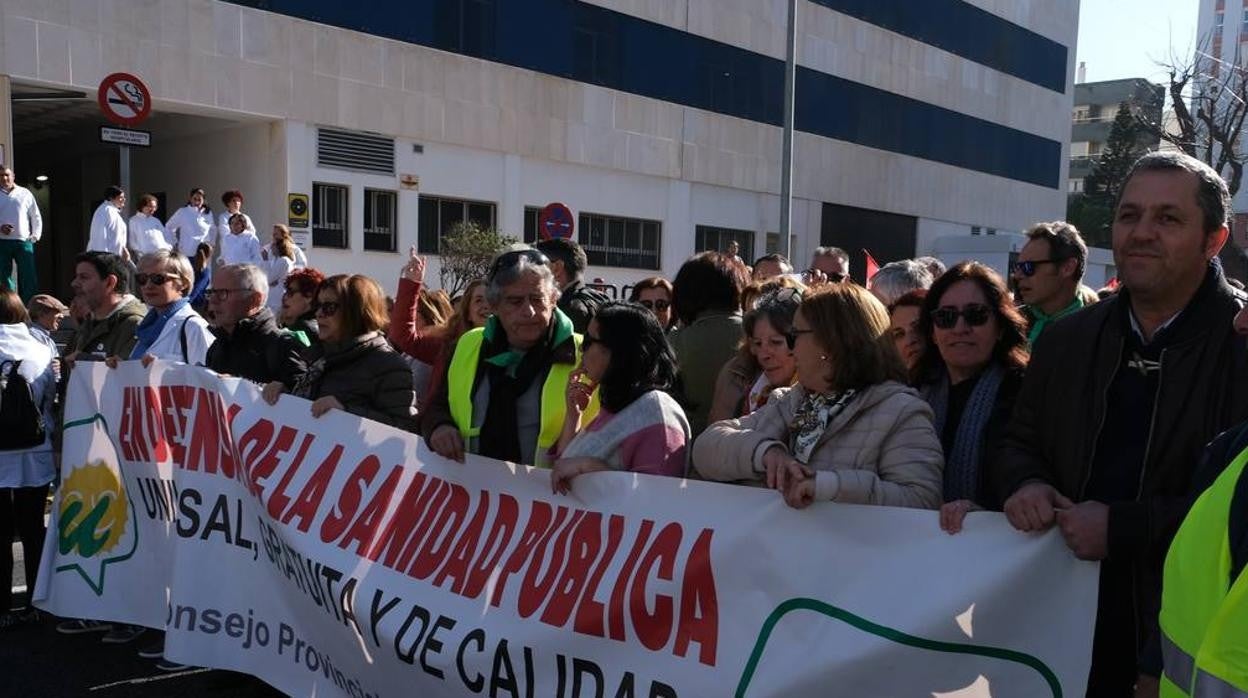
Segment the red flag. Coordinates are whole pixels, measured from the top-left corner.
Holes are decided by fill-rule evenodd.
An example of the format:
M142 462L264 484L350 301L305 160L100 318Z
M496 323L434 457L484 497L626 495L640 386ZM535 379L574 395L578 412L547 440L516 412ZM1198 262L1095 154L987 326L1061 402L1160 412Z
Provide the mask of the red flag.
M870 289L870 281L879 270L880 266L875 259L867 249L863 248L863 252L866 258L866 287Z

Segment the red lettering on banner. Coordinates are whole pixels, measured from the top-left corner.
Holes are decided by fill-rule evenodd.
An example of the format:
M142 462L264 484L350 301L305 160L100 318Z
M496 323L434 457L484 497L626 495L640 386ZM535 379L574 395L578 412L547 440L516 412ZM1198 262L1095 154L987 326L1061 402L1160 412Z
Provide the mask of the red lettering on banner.
M538 610L550 594L555 581L563 566L568 537L587 512L578 509L573 512L567 524L563 526L555 538L550 563L545 566L546 572L539 580L538 575L543 565L546 549L551 539L550 537L543 540L531 558L522 583L517 605L518 610L522 618L528 618Z
M267 510L272 519L279 520L289 504L290 498L286 491L293 477L300 468L314 439L314 435L308 433L302 440L296 453L276 487L270 495L267 502Z
M131 387L125 387L123 391L122 409L118 435L123 459L130 461L146 461L146 449L142 437L140 426L142 422L142 413L141 398L137 395L138 389Z
M450 494L450 485L439 478L428 477L423 473L418 473L408 487L397 511L384 528L380 536L374 539L370 544L367 557L375 562L384 550L385 554L383 565L398 572L405 572L418 547L431 519L436 515L441 504Z
M145 461L152 462L164 462L170 458L170 449L167 436L163 429L164 422L161 415L161 401L158 390L153 387L139 388L143 396L141 400L142 410L142 420L141 433L146 435L145 443L150 444L150 448L145 449Z
M433 580L434 586L441 587L448 578L453 580L451 590L458 595L467 581L469 566L476 552L489 510L489 491L481 490L477 507L472 518L461 531L450 555Z
M504 493L500 493L495 517L485 547L481 549L481 553L472 566L466 583L455 591L468 599L475 599L481 592L505 551L515 530L518 517L519 505L513 496Z
M705 528L694 543L684 569L681 593L680 613L673 653L681 658L686 655L690 641L696 642L700 645L699 662L714 667L716 660L718 629L718 617L717 594L710 552L713 531Z
M161 412L165 438L168 443L172 462L179 468L185 468L187 435L186 430L189 412L194 400L194 388L186 385L174 385L160 387L162 411Z
M353 540L357 543L355 554L362 556L376 536L404 470L403 465L395 465L363 511L355 520L347 533L339 543L339 547L346 550Z
M623 567L618 575L612 592L608 614L608 625L611 638L618 641L625 641L624 618L624 608L628 583L638 559L648 541L655 522L645 518L641 524L639 531Z
M672 522L662 529L642 559L630 588L630 616L634 630L643 646L655 651L665 647L671 634L674 614L672 596L655 593L653 613L647 607L647 589L651 570L657 565L657 578L669 581L673 579L675 559L680 543L682 530L680 524Z
M452 482L450 497L442 508L434 525L429 528L419 552L406 573L416 579L424 579L430 576L444 559L454 541L456 533L466 517L470 499L469 492L461 485Z
M241 455L241 468L248 491L256 498L260 497L262 490L257 481L257 466L263 456L269 449L274 437L275 425L270 420L261 419L244 432L238 441L238 450ZM276 459L272 465L276 467Z
M227 441L228 434L224 433L221 416L222 410L219 406L219 399L213 394L201 388L195 391L198 396L194 418L194 427L190 434L187 456L186 469L190 471L202 470L206 473L213 474L217 473L220 465L223 446ZM233 477L232 464L227 477Z
M571 537L567 562L557 582L553 585L549 600L541 617L543 622L556 627L562 627L570 618L576 601L588 581L592 562L596 559L601 547L601 531L602 517L599 512L587 512Z
M607 568L613 560L622 538L625 521L621 515L612 515L608 521L608 532L607 547L590 577L578 604L573 629L584 634L601 637L605 635L604 618L606 605L594 598Z
M521 570L540 539L545 538L548 532L557 526L559 522L551 525L552 510L549 504L541 501L533 501L531 507L525 528L521 535L520 541L499 574L491 600L491 605L496 607L500 605L508 577ZM560 515L566 514L566 508L560 507Z
M364 489L371 485L380 468L380 459L374 455L369 455L360 461L344 485L336 505L329 513L320 527L320 540L328 545L338 539L346 529L350 521L354 518L359 506Z
M335 445L330 453L305 484L294 504L287 509L281 520L283 524L289 525L295 518L301 519L296 527L300 531L306 533L314 520L318 509L345 449L342 445Z

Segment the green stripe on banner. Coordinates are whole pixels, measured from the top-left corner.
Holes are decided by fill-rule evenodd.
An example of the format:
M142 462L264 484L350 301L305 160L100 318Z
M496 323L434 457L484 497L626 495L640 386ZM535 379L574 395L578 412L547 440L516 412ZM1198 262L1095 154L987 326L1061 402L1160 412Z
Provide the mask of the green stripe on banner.
M738 698L744 697L759 663L766 644L775 626L788 613L799 610L813 611L846 623L860 630L898 644L943 653L981 656L1020 664L1033 669L1043 677L1051 689L1053 698L1062 698L1062 687L1055 673L1045 664L1034 656L1007 649L931 640L913 636L892 628L877 624L847 611L824 602L808 598L793 598L779 605L768 617L762 627L735 693Z

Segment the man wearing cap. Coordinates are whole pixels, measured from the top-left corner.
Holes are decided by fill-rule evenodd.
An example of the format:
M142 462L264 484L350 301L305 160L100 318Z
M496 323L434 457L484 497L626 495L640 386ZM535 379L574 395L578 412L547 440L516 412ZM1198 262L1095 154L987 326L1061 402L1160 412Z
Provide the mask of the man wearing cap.
M575 333L571 319L556 307L560 295L546 255L528 247L505 252L496 259L487 278L486 297L493 314L484 327L471 330L458 340L446 370L422 417L421 432L429 448L447 458L462 461L466 452L522 464L549 467L565 420L567 385L580 361L581 335ZM583 419L592 419L596 407L592 404Z

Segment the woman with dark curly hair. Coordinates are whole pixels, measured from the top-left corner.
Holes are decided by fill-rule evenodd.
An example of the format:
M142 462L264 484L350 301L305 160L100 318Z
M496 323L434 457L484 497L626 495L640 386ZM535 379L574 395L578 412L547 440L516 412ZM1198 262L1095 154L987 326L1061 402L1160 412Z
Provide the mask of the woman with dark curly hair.
M937 280L924 299L919 329L928 347L913 370L912 379L934 411L934 421L946 458L943 483L942 529L954 534L959 531L967 511L997 507L984 485L985 466L1009 420L1029 358L1026 321L1012 303L1004 282L996 272L979 262L967 261L954 266Z
M652 312L638 304L614 302L603 305L590 323L582 341L582 364L568 384L565 426L559 441L560 456L552 468L552 489L557 492L567 492L574 478L590 471L617 470L683 477L687 469L690 428L682 408L668 392L675 384L676 362L664 331ZM601 405L600 413L587 425L580 428L580 418L596 388Z

